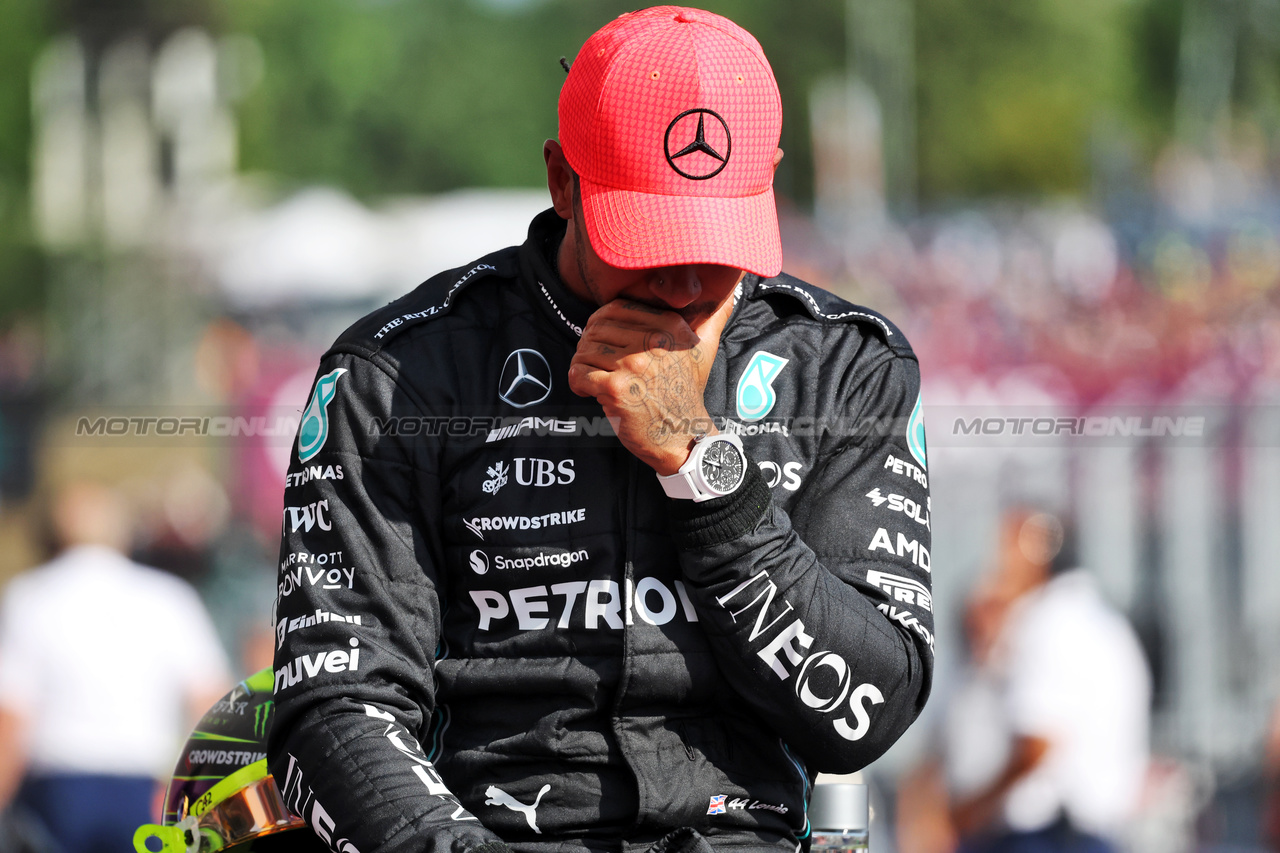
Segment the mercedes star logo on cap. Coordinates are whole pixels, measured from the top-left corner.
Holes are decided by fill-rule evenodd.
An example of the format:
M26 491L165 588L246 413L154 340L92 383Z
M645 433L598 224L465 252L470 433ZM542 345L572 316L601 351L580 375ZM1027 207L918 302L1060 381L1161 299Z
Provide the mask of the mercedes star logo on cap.
M523 408L542 402L550 393L552 381L551 371L548 362L542 354L532 349L522 348L511 352L505 362L499 382L499 396L502 401L517 408Z
M727 125L721 116L709 109L696 108L680 113L668 126L664 141L664 150L667 161L678 174L690 180L706 180L720 173L727 165L731 152L731 138ZM698 153L706 156L677 162ZM673 145L684 143L676 152L672 153ZM708 128L707 116L713 119ZM696 126L693 118L696 114ZM718 145L723 151L717 150Z

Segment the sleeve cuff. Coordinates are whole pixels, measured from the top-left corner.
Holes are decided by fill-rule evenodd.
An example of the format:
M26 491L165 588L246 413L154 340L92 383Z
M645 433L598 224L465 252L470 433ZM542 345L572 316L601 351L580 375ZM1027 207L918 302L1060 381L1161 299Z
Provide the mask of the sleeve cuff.
M769 489L758 466L748 460L746 476L741 486L732 494L702 502L674 499L669 500L671 528L677 546L682 549L697 549L721 544L737 538L751 531L765 514L770 502Z

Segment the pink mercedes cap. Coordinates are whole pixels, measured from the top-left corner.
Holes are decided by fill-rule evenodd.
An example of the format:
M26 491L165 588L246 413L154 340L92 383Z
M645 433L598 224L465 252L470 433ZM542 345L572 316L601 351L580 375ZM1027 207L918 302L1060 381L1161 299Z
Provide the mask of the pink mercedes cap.
M722 16L695 9L664 5L626 14L606 25L587 40L574 60L559 98L559 140L569 163L579 177L586 230L593 249L609 265L632 269L692 263L715 263L743 269L768 277L781 271L781 248L772 179L781 126L781 102L775 78L758 42L745 30Z

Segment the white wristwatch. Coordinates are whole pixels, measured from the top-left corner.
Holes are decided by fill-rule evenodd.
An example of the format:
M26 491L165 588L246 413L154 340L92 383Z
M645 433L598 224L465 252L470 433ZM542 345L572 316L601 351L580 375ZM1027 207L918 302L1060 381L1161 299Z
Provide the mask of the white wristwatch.
M672 498L693 500L699 502L727 495L733 492L742 484L746 474L747 458L740 438L733 434L717 434L698 438L688 458L676 473L669 475L658 475L658 479L667 495Z

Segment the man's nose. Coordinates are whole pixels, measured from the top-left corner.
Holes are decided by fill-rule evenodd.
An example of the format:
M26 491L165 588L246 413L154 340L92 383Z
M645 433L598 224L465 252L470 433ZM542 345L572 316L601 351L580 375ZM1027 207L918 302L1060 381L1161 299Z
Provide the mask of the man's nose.
M679 310L695 302L702 293L702 283L694 266L693 265L666 267L655 270L648 280L649 288L654 297L672 309Z

